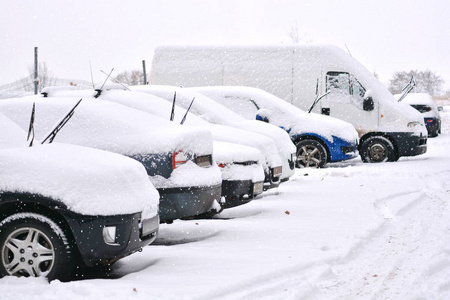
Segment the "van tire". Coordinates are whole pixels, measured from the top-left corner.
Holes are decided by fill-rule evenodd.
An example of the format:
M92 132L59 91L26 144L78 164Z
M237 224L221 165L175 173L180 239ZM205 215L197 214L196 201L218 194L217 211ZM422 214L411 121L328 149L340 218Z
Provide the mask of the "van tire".
M369 163L392 162L398 160L398 157L395 151L394 145L388 138L381 136L374 136L370 137L363 142L360 148L360 155L363 162Z
M327 162L327 153L323 145L319 142L315 140L311 139L302 140L296 144L297 150L296 154L297 156L297 163L296 168L304 168L308 167L313 168L320 168L324 167Z
M9 275L29 277L46 277L49 281L56 279L63 281L69 280L74 268L74 260L72 256L73 251L62 230L57 224L45 216L33 213L24 213L15 214L8 217L0 223L0 277Z

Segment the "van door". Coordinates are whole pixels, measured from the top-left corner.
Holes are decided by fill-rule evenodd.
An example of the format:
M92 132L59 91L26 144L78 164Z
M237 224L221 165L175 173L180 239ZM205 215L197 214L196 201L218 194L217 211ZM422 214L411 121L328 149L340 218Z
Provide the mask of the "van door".
M330 93L322 101L322 114L326 114L331 116L351 123L357 131L360 137L370 131L377 130L379 124L378 117L378 104L370 97L370 93L366 93L365 89L354 76L346 72L328 71L325 77L325 90Z

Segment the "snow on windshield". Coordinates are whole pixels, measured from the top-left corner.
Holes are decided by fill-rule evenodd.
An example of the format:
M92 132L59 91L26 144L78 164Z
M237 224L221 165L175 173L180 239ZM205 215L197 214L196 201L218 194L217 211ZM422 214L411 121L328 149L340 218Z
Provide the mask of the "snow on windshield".
M58 134L54 141L74 143L128 155L147 153L165 153L181 149L185 151L203 155L212 154L212 141L210 133L206 130L176 126L168 121L118 104L87 97L80 103L71 119ZM23 98L21 99L10 99L0 101L0 107L4 113L24 129L28 128L29 121L33 99L36 104L35 129L37 138L43 138L51 129L75 104L80 99L74 98Z

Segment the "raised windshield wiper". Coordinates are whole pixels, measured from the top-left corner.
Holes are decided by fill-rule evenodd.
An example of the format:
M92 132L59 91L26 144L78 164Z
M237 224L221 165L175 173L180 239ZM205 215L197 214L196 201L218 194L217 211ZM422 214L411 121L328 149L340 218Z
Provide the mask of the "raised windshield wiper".
M416 84L412 74L410 82L402 89L403 94L402 95L398 100L398 102L401 102L411 91L415 86Z
M80 103L82 100L81 98L75 105L66 115L55 127L47 136L41 143L42 144L43 144L48 140L50 144L53 141L57 134L64 126L70 119L73 115L76 108Z
M312 104L308 110L308 113L310 113L320 100L324 97L330 93L329 91L324 94L323 94L320 96L319 97L318 90L318 80L317 78L316 89L316 97Z
M180 123L180 125L183 125L186 119L187 115L190 110L193 103L195 99L195 97L194 97L191 102L187 110L186 111L186 112L183 118Z
M34 130L35 111L35 104L33 101L33 106L30 120L28 132L27 139L28 142L30 139L31 134L32 136L31 140L29 146L30 147L34 146L33 145L35 135Z

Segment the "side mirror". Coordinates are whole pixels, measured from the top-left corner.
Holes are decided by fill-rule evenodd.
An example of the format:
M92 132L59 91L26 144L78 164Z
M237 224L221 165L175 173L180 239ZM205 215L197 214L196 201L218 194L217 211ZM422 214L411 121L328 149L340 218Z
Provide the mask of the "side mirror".
M364 98L363 103L363 110L366 111L370 111L374 110L374 102L371 96Z
M268 123L269 123L269 119L270 111L267 109L259 109L257 112L256 116L256 120L262 121Z
M437 110L439 111L443 111L443 106L437 106Z

